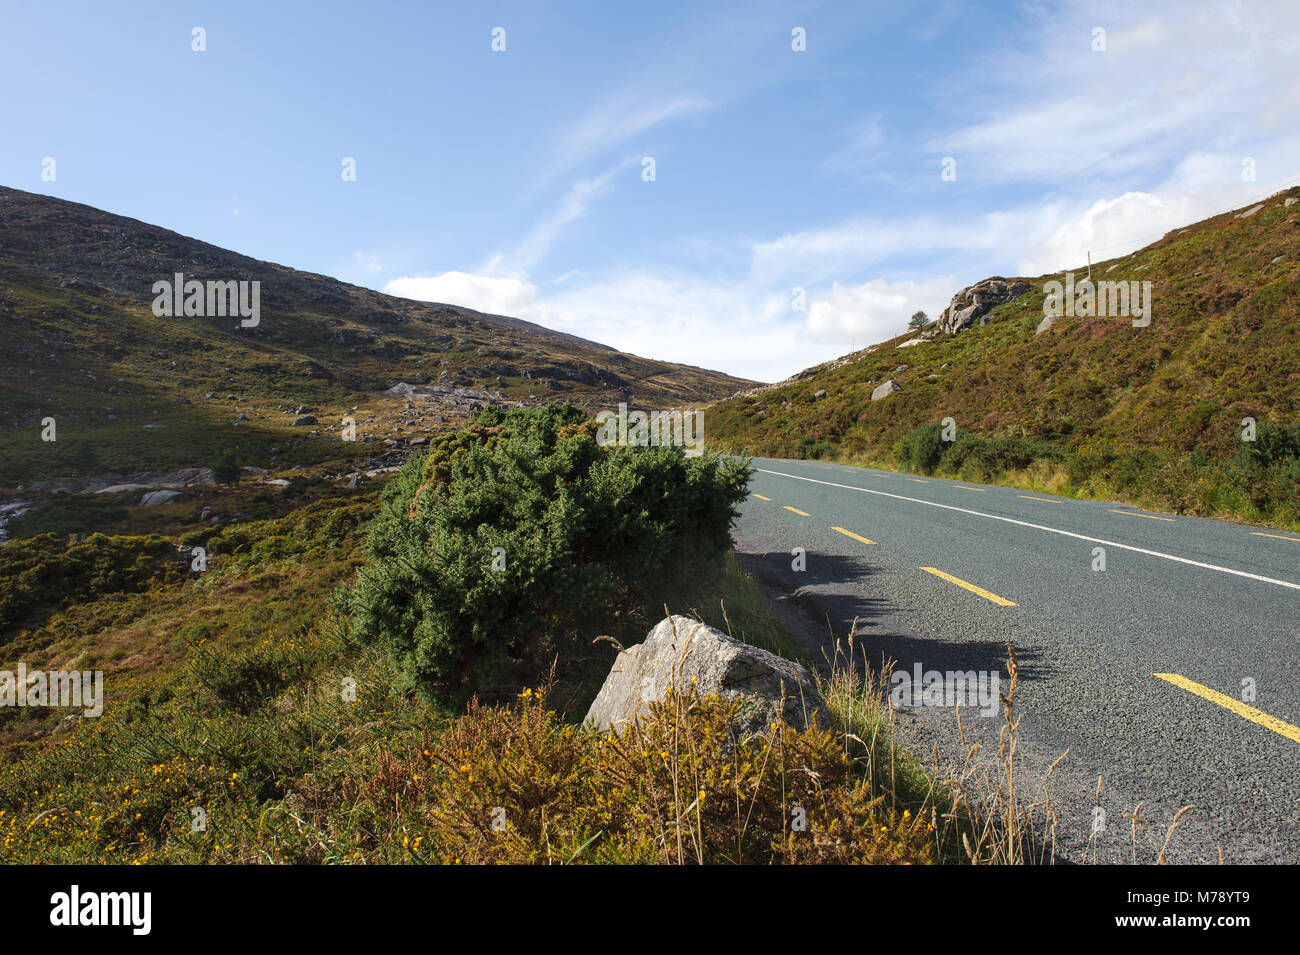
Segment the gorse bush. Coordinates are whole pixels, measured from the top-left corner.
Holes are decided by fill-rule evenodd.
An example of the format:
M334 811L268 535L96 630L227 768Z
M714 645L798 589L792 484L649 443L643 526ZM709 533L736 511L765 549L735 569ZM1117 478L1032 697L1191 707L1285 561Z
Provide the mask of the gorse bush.
M959 431L953 441L944 442L942 425L933 422L915 428L900 440L894 450L895 463L902 469L925 474L941 473L955 475L966 473L973 477L987 479L1002 471L1023 469L1040 458L1053 456L1054 452L1047 443L1030 441L1017 437L980 437L968 431Z
M1240 487L1255 507L1264 512L1283 502L1294 502L1300 495L1300 422L1286 425L1264 422L1259 424L1254 441L1243 441L1233 462L1232 474Z
M819 441L809 436L801 438L800 449L801 459L814 460L834 454L835 446L829 442Z
M679 447L598 447L595 426L576 406L555 406L542 410L487 410L464 430L437 438L425 456L411 460L388 486L368 543L368 563L339 601L357 640L387 642L404 676L428 699L462 702L473 695L495 699L539 678L556 662L561 676L582 682L581 663L600 660L602 673L612 649L591 647L596 636L630 637L661 613L663 604L719 577L730 542L729 528L747 491L748 465L709 456L688 459Z
M112 537L98 534L67 544L52 534L41 534L30 538L12 541L0 549L0 635L31 615L110 594L138 592L173 582L185 575L185 566L176 559L174 545L161 536Z
M227 451L222 451L215 456L211 465L212 479L216 484L233 484L238 480L241 474L241 468L233 456Z
M655 703L648 715L621 734L594 734L559 722L538 695L526 691L517 705L489 707L476 703L434 745L400 758L395 755L366 784L368 803L421 806L424 831L407 846L418 861L476 863L622 863L750 864L757 863L922 864L934 861L932 826L922 816L891 808L870 788L863 767L830 729L777 727L770 738L761 734L737 741L733 729L738 705L692 694Z
M932 474L938 465L946 446L942 439L942 426L937 423L929 423L913 430L901 440L895 450L895 459L899 467L919 473Z

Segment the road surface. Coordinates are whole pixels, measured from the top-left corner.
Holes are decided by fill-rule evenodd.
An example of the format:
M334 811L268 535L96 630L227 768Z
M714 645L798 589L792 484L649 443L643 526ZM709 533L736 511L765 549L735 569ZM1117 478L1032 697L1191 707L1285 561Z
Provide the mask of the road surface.
M1152 861L1178 808L1193 805L1169 844L1169 862L1228 863L1300 862L1300 534L1141 510L1133 506L810 461L754 459L756 471L734 535L745 566L794 604L821 635L846 636L854 619L873 665L888 657L904 672L1000 672L1004 692L1008 641L1019 655L1022 753L1037 773L1068 750L1047 786L1059 814L1056 837L1058 856L1069 860L1132 861L1134 844L1130 814L1138 804L1151 832L1137 837L1137 861ZM917 751L950 762L962 756L951 696L932 695L929 704L901 710L903 731ZM963 705L966 734L996 752L1001 713L984 719Z

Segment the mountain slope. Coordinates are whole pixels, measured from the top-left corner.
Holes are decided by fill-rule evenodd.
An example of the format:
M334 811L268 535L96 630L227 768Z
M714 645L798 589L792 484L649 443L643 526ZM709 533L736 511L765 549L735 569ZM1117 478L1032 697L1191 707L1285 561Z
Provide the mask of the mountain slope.
M744 391L708 409L708 439L713 446L779 457L831 457L990 479L1000 472L1006 480L1078 494L1117 495L1182 511L1229 514L1294 523L1299 520L1295 484L1300 478L1300 424L1300 385L1300 189L1292 189L1248 208L1220 215L1175 231L1130 256L1093 264L1093 280L1151 281L1151 323L1144 328L1123 317L1061 317L1044 330L1046 283L1063 275L1033 277L1017 297L990 309L956 333L970 289L936 323L802 373L781 384ZM940 421L954 418L957 440L943 441ZM1243 441L1245 418L1257 421L1256 441Z
M399 438L408 429L454 424L476 405L491 400L536 404L565 399L593 408L628 405L652 409L716 400L747 382L721 373L646 359L520 320L391 296L241 255L146 224L79 204L0 187L0 320L6 339L0 362L0 429L15 452L0 462L0 485L97 472L204 464L218 451L234 448L259 460L306 435L289 430L300 406L308 405L322 432L339 431L342 416L364 406L371 416L356 419L362 432ZM155 317L153 284L177 273L198 281L260 281L260 322L246 328L234 317ZM417 397L381 394L400 382L441 387ZM56 441L41 441L42 420L56 420Z

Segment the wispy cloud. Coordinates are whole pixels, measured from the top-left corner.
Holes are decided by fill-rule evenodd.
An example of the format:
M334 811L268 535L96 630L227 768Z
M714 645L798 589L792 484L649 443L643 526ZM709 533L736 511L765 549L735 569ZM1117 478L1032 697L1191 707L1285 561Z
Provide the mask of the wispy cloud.
M935 135L928 144L931 151L956 157L960 167L983 182L1031 180L1065 185L1076 176L1096 180L1143 173L1163 175L1171 159L1194 149L1236 147L1249 156L1263 122L1300 106L1300 87L1293 72L1281 64L1294 62L1300 30L1300 7L1287 3L1249 5L1249 16L1237 4L1147 4L1142 20L1133 21L1131 3L1103 3L1027 6L1024 29L1038 41L1017 47L1008 44L977 58L953 85L966 91L957 99L973 118ZM1095 50L1098 30L1104 30L1104 50Z
M688 93L666 98L653 92L629 88L618 95L609 97L596 104L570 129L561 138L559 152L547 174L552 175L577 166L592 156L619 148L633 138L669 121L708 109L714 104L702 95Z
M822 161L823 172L862 174L868 172L886 153L886 134L883 114L878 112L861 120L845 133L846 144Z
M526 273L544 260L552 244L566 227L583 218L598 199L606 195L612 190L615 177L633 162L629 156L599 175L575 182L559 201L554 210L535 223L518 245L510 253L495 253L479 270L490 274L503 273Z

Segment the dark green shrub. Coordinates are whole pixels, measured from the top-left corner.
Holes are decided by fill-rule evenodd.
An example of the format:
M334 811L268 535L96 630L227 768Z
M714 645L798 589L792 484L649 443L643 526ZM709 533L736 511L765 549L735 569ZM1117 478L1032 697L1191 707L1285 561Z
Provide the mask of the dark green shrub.
M240 466L229 452L223 450L214 457L211 467L213 481L218 484L232 484L238 481L241 473Z
M252 712L285 687L305 678L310 672L313 661L301 642L293 638L281 640L269 638L249 648L234 650L219 649L207 644L196 645L192 650L189 661L189 672L198 684L208 689L222 704L245 714Z
M1157 465L1157 455L1148 448L1135 448L1130 450L1114 469L1111 476L1112 483L1117 490L1124 490L1130 487L1138 487L1148 482Z
M1294 460L1300 459L1300 421L1289 426L1264 422L1258 425L1255 442L1242 442L1237 456L1239 464L1245 466L1271 467L1275 465L1284 465Z
M0 635L19 622L33 622L41 613L115 593L136 593L157 585L163 585L184 577L185 567L176 559L174 545L159 536L109 536L98 534L68 543L50 533L11 542L0 549Z
M988 438L980 440L974 450L974 456L983 477L990 477L1004 470L1018 470L1029 466L1045 449L1037 448L1025 439L1012 437L1005 438Z
M749 469L743 462L706 456L688 459L679 447L598 447L595 426L580 409L567 405L538 410L489 410L466 429L437 439L426 456L411 460L387 487L367 545L369 562L339 602L360 641L386 641L406 677L426 698L462 701L474 695L493 700L542 679L557 658L561 671L593 656L592 639L601 634L633 639L666 602L720 574L730 542L730 526L747 491ZM601 659L607 662L609 647L600 646Z
M959 431L954 441L946 443L938 465L938 470L947 474L959 474L968 459L980 445L981 440L969 431Z
M1300 422L1284 425L1263 422L1258 425L1255 441L1242 443L1233 461L1231 472L1234 481L1259 510L1267 511L1280 504L1297 502L1300 497Z
M938 423L929 423L912 430L903 438L895 449L895 460L900 468L916 473L933 474L948 444L942 441L942 426Z
M827 442L820 442L809 436L804 436L800 443L800 458L807 460L818 460L824 455L833 455L836 446Z

